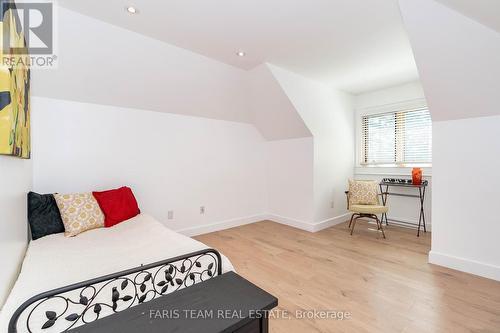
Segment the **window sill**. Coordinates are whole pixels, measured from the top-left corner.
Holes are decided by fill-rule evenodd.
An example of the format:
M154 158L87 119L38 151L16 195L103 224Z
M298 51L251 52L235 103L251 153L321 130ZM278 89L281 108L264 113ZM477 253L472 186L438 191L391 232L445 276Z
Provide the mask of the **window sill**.
M411 177L411 172L414 167L418 167L422 168L423 177L426 178L432 177L432 167L426 166L389 166L386 165L382 166L359 166L355 167L354 174L357 175L371 175L392 176Z
M432 164L430 163L410 163L404 164L406 163L396 164L392 163L389 163L385 164L358 164L358 167L370 169L368 168L396 168L396 169L400 168L404 169L415 168L423 168L421 169L428 168L432 168Z

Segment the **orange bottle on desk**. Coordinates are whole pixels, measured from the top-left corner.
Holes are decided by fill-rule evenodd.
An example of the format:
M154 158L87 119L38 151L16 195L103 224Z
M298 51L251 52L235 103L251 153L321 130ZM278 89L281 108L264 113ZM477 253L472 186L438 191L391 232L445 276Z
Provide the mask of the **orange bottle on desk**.
M420 185L422 182L422 172L421 168L413 168L412 171L412 181L413 185Z

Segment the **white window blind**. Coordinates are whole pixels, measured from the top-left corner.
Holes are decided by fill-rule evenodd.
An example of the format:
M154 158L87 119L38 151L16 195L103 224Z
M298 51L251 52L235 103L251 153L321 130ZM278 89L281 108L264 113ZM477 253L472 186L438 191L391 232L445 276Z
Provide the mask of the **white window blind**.
M366 165L375 164L427 164L431 163L432 150L432 124L430 114L427 108L418 108L420 109L407 110L362 116L362 164Z

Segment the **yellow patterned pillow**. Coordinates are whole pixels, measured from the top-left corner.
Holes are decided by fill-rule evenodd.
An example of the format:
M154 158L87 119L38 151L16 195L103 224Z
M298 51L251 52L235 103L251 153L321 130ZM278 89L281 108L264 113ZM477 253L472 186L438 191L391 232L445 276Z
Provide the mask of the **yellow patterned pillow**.
M90 191L89 193L63 194L54 194L57 205L60 211L65 230L65 236L71 237L88 230L99 228L104 226L104 216L97 202Z
M349 205L379 205L378 194L378 183L374 181L360 180L349 180Z

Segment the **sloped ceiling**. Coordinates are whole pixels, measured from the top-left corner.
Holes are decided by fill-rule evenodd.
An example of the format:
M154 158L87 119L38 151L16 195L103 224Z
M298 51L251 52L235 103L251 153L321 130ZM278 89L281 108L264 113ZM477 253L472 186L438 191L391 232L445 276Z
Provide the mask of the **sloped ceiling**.
M249 71L249 80L250 102L252 113L253 123L267 140L277 140L312 136L306 125L267 65L263 64Z
M397 0L250 0L244 1L228 0L136 0L129 2L121 0L58 0L59 5L113 24L198 53L228 64L248 70L264 63L269 63L351 93L359 93L415 80L418 76L410 45L401 21ZM137 7L140 14L130 15L123 8L130 3ZM244 57L235 56L240 49L248 54Z
M33 86L32 91L35 96L39 96L140 109L250 123L252 121L248 104L246 71L230 66L200 55L77 13L63 8L57 8L56 53L58 57L58 68L34 70L32 77Z
M496 0L436 0L439 2L469 17L490 28L500 32L500 1Z
M59 12L57 51L59 66L55 69L33 70L33 94L37 96L146 110L249 123L253 124L267 140L276 140L311 136L310 132L265 63L248 72L200 55L60 7Z
M400 5L403 18L414 52L421 80L430 109L434 121L447 120L496 115L500 114L499 102L500 82L500 33L485 26L456 11L433 0L400 0Z

